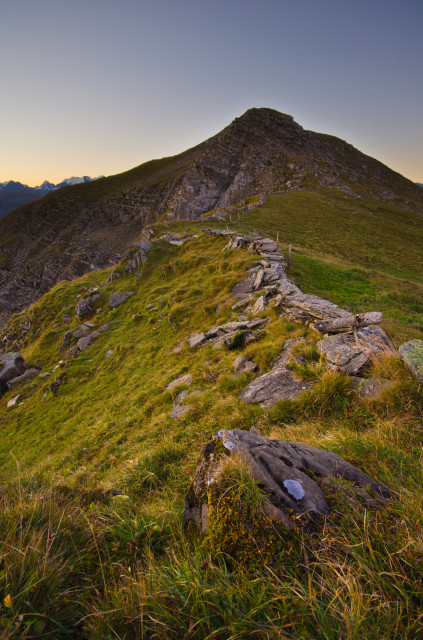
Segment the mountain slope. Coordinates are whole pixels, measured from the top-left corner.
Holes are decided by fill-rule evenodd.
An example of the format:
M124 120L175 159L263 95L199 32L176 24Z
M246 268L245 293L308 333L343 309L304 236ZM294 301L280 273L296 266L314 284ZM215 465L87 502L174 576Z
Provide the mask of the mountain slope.
M375 160L365 156L348 144L336 138L303 130L292 118L269 109L251 109L215 136L205 142L174 157L151 161L130 171L94 182L64 188L34 203L25 205L0 221L0 323L36 299L61 279L71 279L91 270L105 267L116 262L128 244L138 236L143 227L164 215L169 219L194 219L214 208L231 205L259 193L288 192L332 187L356 198L375 197L407 211L421 213L423 196L420 188Z
M227 239L199 233L201 222L175 222L167 228L157 224L147 260L134 273L126 270L132 254L113 269L88 274L72 283L62 282L29 309L11 319L6 331L30 364L40 364L43 372L0 398L0 499L2 620L4 640L33 638L44 633L61 638L153 638L258 637L268 640L285 637L312 640L362 637L371 640L419 637L421 628L422 570L421 503L422 391L396 356L375 362L362 379L375 375L388 381L389 388L374 398L360 398L344 375L324 370L316 355L316 332L283 316L284 308L268 307L256 316L267 322L250 343L230 349L224 345L178 346L188 335L239 319L240 308L234 308L233 286L245 278L260 256L244 249L223 250ZM381 512L333 497L334 515L326 519L323 532L315 522L310 529L283 535L281 552L275 555L268 540L252 545L253 566L240 566L206 539L187 537L180 531L184 502L201 448L217 430L253 427L270 437L332 450L402 494ZM239 392L257 375L267 373L284 346L291 339L305 340L299 371L317 384L297 401L283 401L269 410L241 402ZM317 262L307 275L313 287L322 287L330 276L342 284L360 311L376 309L372 292L357 299L365 275L371 282L373 269L343 269L328 252L326 263ZM66 351L59 351L66 331L79 331L74 307L91 292L96 295L91 321L97 328L111 322L90 346L66 363ZM235 228L275 224L272 197L265 206L244 214L230 213ZM234 360L241 355L258 363L259 373L234 374ZM173 420L169 412L192 390L190 413ZM130 291L134 294L114 310L107 305L110 294ZM310 257L295 248L292 268L301 269ZM162 231L194 234L178 246L173 235L159 239ZM247 545L248 533L234 538L234 549ZM170 389L168 384L189 373L193 379ZM392 304L401 312L401 297L393 296ZM392 278L384 283L387 294L392 293ZM13 407L6 404L19 394ZM234 531L231 519L225 530Z

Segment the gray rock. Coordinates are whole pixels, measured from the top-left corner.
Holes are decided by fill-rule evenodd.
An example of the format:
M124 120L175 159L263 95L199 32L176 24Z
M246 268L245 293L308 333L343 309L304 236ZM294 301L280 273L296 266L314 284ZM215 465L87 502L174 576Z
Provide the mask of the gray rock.
M261 295L256 301L251 310L252 314L258 314L262 312L266 308L267 304L265 298L265 296Z
M71 333L72 335L75 339L79 339L86 336L90 334L90 329L87 327L79 327L72 332L68 332L66 333ZM67 334L65 334L66 338Z
M193 379L192 374L187 374L169 383L165 390L170 391L178 386L185 385L189 386L192 382Z
M371 353L366 347L356 346L354 334L339 334L326 337L317 344L317 348L320 354L326 357L329 368L350 375L355 375L371 362Z
M114 354L114 351L110 349L106 351L105 357L109 357Z
M318 523L320 517L331 513L330 504L324 491L337 492L342 499L356 506L361 502L367 507L381 508L387 500L399 498L396 493L330 451L317 449L303 444L263 438L255 428L248 432L238 429L220 431L213 439L204 446L198 461L190 489L185 499L184 526L191 522L196 523L203 534L207 532L208 520L208 494L212 486L215 500L219 488L217 471L219 467L219 449L223 443L228 456L237 456L247 463L254 478L266 492L268 498L263 499L261 507L264 512L277 518L282 526L287 529L294 529L294 524L288 513L295 513L299 524L311 517ZM347 489L339 480L349 481L350 485Z
M204 345L207 341L206 335L203 333L194 333L196 334L191 334L188 339L188 343L190 347L191 348L198 347Z
M190 391L188 390L184 390L177 395L173 402L173 405L174 407L181 404L190 394Z
M88 348L92 343L93 339L91 335L87 336L86 336L79 339L76 346L81 352Z
M80 300L75 309L79 321L80 321L90 316L95 312L92 306L92 302L90 298L85 298Z
M0 356L0 398L8 389L8 383L9 381L22 375L27 368L25 361L21 354L17 352L9 352Z
M184 340L180 342L172 349L172 352L176 354L180 354L183 346L185 342L185 340Z
M35 377L40 373L38 369L34 368L29 368L21 375L17 377L12 379L7 383L8 385L9 390L13 389L21 383L28 379Z
M354 332L355 340L356 344L369 350L372 354L395 353L395 350L391 341L385 332L380 326L375 325L371 325L363 328L359 329ZM366 315L372 315L371 313Z
M188 412L193 409L193 405L178 405L173 408L173 409L169 415L171 419L177 419L182 417Z
M376 397L384 390L392 386L393 382L387 379L374 377L375 378L362 378L354 376L351 379L354 388L359 396L365 398L372 398Z
M110 295L108 303L110 308L113 309L120 305L124 303L133 295L134 295L134 292L117 292Z
M291 371L282 368L276 369L257 378L250 382L242 391L239 397L246 403L260 403L263 408L271 407L279 401L287 399L294 400L298 398L304 391L312 387L314 383L295 380Z
M113 324L113 321L110 321L106 323L99 327L98 331L102 332L103 331L109 330Z
M265 274L265 270L264 269L260 269L257 274L254 281L253 288L255 290L259 289L263 282Z
M67 314L66 313L63 317L63 322L67 324L69 324L72 320L72 316L71 316Z
M237 375L241 374L245 372L249 372L248 373L256 371L258 368L258 364L241 356L239 356L233 363L234 370Z
M415 376L419 383L423 383L423 340L415 339L400 345L399 350L401 357L414 376Z

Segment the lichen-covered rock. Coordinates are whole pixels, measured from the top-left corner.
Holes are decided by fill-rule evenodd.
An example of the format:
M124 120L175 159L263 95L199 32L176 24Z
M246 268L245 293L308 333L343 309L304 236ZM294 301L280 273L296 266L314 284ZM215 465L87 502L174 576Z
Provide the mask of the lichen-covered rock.
M419 382L419 383L423 383L423 340L415 339L403 344L399 347L399 351L404 362Z
M359 396L365 398L373 398L378 396L383 390L387 389L392 386L393 382L387 379L374 377L372 378L362 378L353 376L351 379L354 388Z
M220 431L213 440L205 445L199 458L190 489L185 499L184 524L194 522L204 534L207 530L211 506L219 491L219 465L222 459L235 456L248 466L249 472L264 492L262 500L263 509L280 523L283 528L292 530L294 526L290 514L295 513L299 523L302 516L316 518L329 514L331 510L326 494L337 490L344 500L357 504L361 502L368 507L380 508L387 499L393 499L398 496L393 491L330 451L317 449L304 444L263 438L253 427L249 432L238 429ZM345 481L339 485L339 480Z

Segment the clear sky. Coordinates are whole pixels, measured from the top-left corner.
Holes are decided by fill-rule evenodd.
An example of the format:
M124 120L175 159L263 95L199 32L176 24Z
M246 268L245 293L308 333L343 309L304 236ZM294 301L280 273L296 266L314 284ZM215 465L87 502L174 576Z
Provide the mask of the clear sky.
M270 107L292 115L304 128L339 136L414 181L423 181L423 0L71 0L0 0L0 181L15 179L34 186L46 179L55 182L74 175L108 175L127 170L147 160L175 154L215 134L250 107Z

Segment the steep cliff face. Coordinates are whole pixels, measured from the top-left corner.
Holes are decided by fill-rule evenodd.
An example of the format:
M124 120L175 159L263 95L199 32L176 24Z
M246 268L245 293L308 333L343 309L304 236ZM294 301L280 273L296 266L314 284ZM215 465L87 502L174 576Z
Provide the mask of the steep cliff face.
M291 117L269 109L251 109L217 135L177 156L149 162L125 173L88 183L67 187L11 212L0 221L0 327L14 311L22 310L61 279L72 279L92 270L103 268L118 261L126 246L137 238L144 227L165 214L170 219L194 219L212 209L231 205L258 193L312 189L329 186L353 192L356 185L374 196L415 207L423 206L423 192L420 188L375 160L364 155L345 142L336 138L303 130Z

